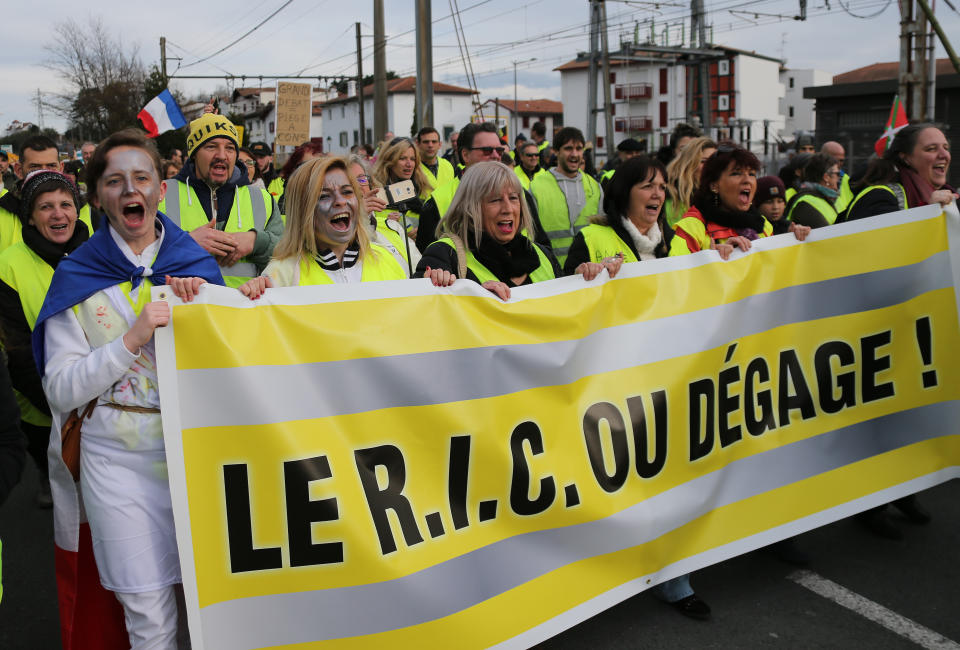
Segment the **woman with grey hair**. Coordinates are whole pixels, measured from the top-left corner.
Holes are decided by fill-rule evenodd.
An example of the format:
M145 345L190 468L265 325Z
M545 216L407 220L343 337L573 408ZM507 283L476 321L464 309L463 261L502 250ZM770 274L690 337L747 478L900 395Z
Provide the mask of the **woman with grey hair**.
M510 298L510 288L552 279L561 275L559 266L551 251L533 242L534 223L520 181L510 168L498 162L481 162L467 167L451 205L436 229L438 239L425 250L414 276L430 278L436 286L449 286L457 277L475 281L505 301Z

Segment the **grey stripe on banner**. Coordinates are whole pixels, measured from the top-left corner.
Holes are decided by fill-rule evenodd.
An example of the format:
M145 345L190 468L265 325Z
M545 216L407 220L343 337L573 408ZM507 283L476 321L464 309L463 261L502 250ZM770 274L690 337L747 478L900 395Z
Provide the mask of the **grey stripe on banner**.
M656 362L718 347L734 340L783 325L887 307L951 285L950 260L945 251L913 265L786 288L691 313L611 327L577 340L454 350L289 366L252 366L236 368L181 370L178 375L182 428L247 425L309 419L397 407L414 406L486 398L543 386L565 385L587 376ZM671 340L670 346L639 346L636 341ZM723 328L704 327L704 323L723 323Z
M571 563L647 543L713 510L907 445L940 437L960 416L960 401L951 401L920 407L829 432L733 462L725 467L652 497L611 516L591 522L523 534L508 538L413 574L385 582L343 588L247 598L210 605L201 610L205 647L211 650L228 649L235 650L373 634L414 625L449 616ZM625 581L633 576L625 570Z

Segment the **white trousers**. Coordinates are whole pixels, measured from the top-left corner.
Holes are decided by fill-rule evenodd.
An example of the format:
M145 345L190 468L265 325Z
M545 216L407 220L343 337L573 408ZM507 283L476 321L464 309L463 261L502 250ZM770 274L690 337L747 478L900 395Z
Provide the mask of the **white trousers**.
M182 585L177 584L157 590L137 593L126 593L114 592L123 607L125 619L131 650L189 650L190 644L183 596Z

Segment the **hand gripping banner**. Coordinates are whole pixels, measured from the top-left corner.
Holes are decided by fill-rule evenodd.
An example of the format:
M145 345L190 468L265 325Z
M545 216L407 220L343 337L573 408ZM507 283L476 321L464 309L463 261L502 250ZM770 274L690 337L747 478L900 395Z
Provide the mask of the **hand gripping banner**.
M174 303L172 325L157 332L164 431L192 639L195 649L529 646L660 582L960 476L960 382L958 310L958 217L927 207L818 230L802 243L787 235L754 242L754 249L723 263L715 252L625 265L616 279L585 282L578 276L516 289L506 304L468 280L441 290L422 280L272 290L253 303L229 288L205 287L194 304ZM154 296L170 299L168 288L157 287Z

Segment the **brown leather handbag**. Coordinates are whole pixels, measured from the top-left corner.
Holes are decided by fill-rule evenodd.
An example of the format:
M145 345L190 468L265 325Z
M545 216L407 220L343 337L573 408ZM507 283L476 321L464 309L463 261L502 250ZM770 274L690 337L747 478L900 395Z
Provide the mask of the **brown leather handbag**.
M78 414L78 409L72 410L61 428L62 458L75 481L79 481L80 459L80 439L83 420L91 417L99 398L94 398L85 407L82 414Z

